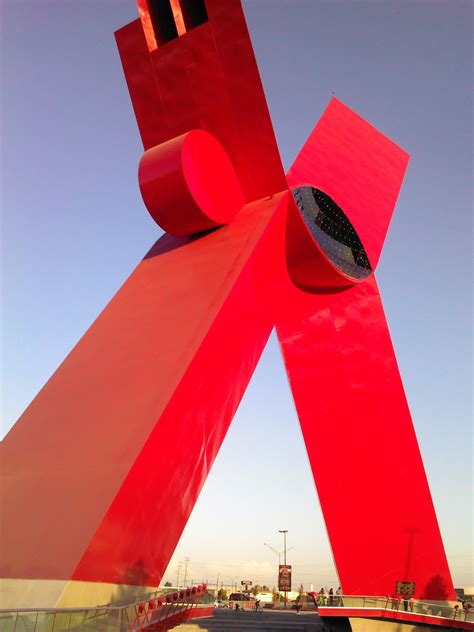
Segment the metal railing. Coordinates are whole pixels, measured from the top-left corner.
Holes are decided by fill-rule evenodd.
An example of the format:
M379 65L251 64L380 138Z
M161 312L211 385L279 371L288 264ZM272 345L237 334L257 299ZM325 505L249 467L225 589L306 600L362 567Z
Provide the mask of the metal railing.
M198 606L207 587L205 584L169 593L158 591L144 596L140 600L130 604L117 606L107 605L88 608L60 609L34 609L0 610L0 632L138 632L149 629L155 632L164 632L188 619L192 610Z
M356 608L379 609L390 611L397 611L431 616L460 621L474 622L474 608L469 607L461 604L451 605L448 603L438 603L418 600L395 596L390 597L374 596L346 595L323 595L319 593L308 593L314 601L318 610L322 608Z

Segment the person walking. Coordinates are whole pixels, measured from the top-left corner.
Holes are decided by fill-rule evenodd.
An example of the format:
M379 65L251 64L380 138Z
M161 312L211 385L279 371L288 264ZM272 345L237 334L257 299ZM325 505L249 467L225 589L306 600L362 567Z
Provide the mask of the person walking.
M339 607L343 606L342 605L342 591L341 586L339 586L336 592L336 600L335 605Z
M332 607L333 605L334 595L333 588L330 588L329 593L329 606Z

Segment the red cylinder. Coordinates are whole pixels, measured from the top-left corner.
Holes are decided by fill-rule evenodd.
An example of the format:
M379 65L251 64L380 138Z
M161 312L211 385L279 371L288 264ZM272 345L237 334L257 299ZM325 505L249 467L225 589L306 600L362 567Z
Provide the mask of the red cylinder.
M230 158L218 141L210 133L200 130L193 130L152 148L145 152L139 164L139 186L145 205L153 218L165 231L175 236L190 235L222 225L230 222L245 203L241 187Z

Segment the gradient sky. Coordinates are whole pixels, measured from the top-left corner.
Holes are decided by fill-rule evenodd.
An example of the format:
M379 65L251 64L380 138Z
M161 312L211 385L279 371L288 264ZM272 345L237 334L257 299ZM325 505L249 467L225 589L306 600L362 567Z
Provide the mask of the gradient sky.
M415 424L455 584L474 585L472 550L472 281L472 4L469 0L377 1L243 0L245 10L284 165L289 167L333 93L410 153L411 160L377 273L398 360ZM161 233L143 207L135 174L142 149L112 32L137 16L134 0L2 1L1 6L2 238L2 426L4 435ZM283 548L278 529L288 529L289 562L294 566L294 584L337 586L337 578L299 427L276 341L272 335L165 577L175 582L178 562L190 557L188 579L231 582L243 579L275 584L277 558L262 542ZM337 437L337 427L327 427L328 438ZM360 493L347 482L347 494Z

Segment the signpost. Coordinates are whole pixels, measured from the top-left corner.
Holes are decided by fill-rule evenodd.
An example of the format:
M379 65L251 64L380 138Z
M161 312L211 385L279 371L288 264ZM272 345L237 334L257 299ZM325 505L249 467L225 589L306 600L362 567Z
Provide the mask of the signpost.
M245 590L247 593L248 589L248 586L252 586L252 581L248 580L241 580L241 585L244 586L245 586Z
M291 566L287 566L287 550L286 539L288 530L279 530L279 533L282 533L284 537L284 564L279 566L279 577L278 575L279 590L284 590L284 608L287 609L287 592L291 590ZM281 588L280 585L289 586Z

